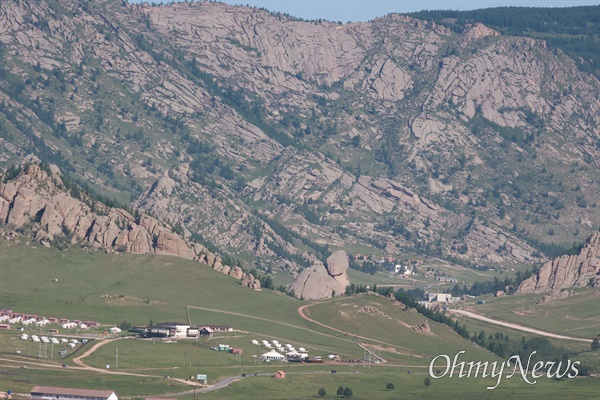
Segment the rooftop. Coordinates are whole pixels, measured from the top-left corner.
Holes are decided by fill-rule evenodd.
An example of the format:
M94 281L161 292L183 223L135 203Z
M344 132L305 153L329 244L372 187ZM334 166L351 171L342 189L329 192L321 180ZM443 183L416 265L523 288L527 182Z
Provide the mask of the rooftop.
M35 386L31 391L32 395L36 393L43 394L61 395L78 396L85 397L106 398L110 397L114 392L110 390L100 390L86 389L66 388L56 387L42 386Z

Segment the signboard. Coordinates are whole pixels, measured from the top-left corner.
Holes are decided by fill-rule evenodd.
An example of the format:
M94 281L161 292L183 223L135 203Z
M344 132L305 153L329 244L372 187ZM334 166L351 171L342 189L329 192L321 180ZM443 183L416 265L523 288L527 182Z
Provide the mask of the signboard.
M205 374L197 374L197 380L207 380L207 375Z

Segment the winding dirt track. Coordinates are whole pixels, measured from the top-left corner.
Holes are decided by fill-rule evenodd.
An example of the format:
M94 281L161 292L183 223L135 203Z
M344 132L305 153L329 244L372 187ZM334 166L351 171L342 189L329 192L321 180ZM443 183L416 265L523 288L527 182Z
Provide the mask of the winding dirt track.
M306 314L309 314L308 307L321 303L319 302L311 304L305 305L298 308L298 312L302 318L310 322L331 330L341 333L345 334L350 335L358 339L358 338L385 345L397 350L396 353L415 357L422 358L422 356L413 353L405 352L401 352L396 349L400 348L408 352L408 349L403 348L396 345L385 342L367 337L349 333L345 331L326 325L311 318Z
M468 317L486 322L497 325L502 326L516 330L532 333L543 336L551 338L584 342L589 343L593 341L590 339L586 339L556 334L517 324L493 319L485 316L468 311L464 310L447 310L453 313L463 315Z

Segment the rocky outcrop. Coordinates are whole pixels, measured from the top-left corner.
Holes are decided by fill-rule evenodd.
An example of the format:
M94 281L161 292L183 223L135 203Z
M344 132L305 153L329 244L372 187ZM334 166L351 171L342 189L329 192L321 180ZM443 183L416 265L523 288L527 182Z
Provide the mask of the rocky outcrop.
M310 300L329 298L345 293L346 288L350 283L346 271L349 265L346 253L342 250L338 250L328 257L327 262L327 268L322 264L316 264L303 270L298 276L290 287L290 291L299 299Z
M523 293L538 292L559 291L565 288L592 286L600 286L600 232L596 232L590 238L578 255L564 255L546 263L532 276L521 284L516 292Z
M326 267L329 275L335 280L339 287L343 288L343 291L336 291L337 294L341 294L345 292L345 288L350 285L349 278L346 271L349 267L348 257L344 250L337 250L329 256L326 260Z
M11 228L24 231L45 247L64 244L66 238L71 243L81 242L89 244L93 249L103 249L110 252L124 251L135 254L171 255L195 260L242 281L242 285L256 289L260 289L260 282L251 275L246 276L240 267L231 267L222 264L220 257L208 251L200 244L190 243L172 231L170 226L154 218L144 214L135 217L123 209L108 207L80 193L81 199L73 197L68 193L58 173L49 172L33 164L15 178L0 184L0 220Z
M358 310L359 313L362 313L373 314L381 316L388 317L388 315L383 312L376 307L368 305L367 305L360 307Z
M423 323L422 325L416 325L412 326L412 329L420 333L425 334L430 334L432 333L430 327L427 323Z
M542 304L557 300L563 299L574 295L575 294L573 290L563 290L561 291L557 291L543 296L538 302L538 304Z
M243 277L241 284L242 286L251 288L257 290L261 288L260 281L257 279L251 274L248 274Z

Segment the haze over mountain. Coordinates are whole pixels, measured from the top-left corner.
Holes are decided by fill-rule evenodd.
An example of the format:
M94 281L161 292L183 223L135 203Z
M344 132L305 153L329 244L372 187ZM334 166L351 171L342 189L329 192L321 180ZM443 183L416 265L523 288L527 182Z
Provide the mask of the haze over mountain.
M368 23L339 24L306 22L261 10L218 3L179 3L159 8L118 1L11 0L0 3L0 145L3 165L14 164L32 152L43 161L58 165L63 173L169 223L213 251L293 272L327 256L331 247L426 254L464 263L537 263L583 239L600 225L597 206L600 150L600 81L579 69L575 60L537 39L507 36L476 22L458 33L436 23L393 14Z

